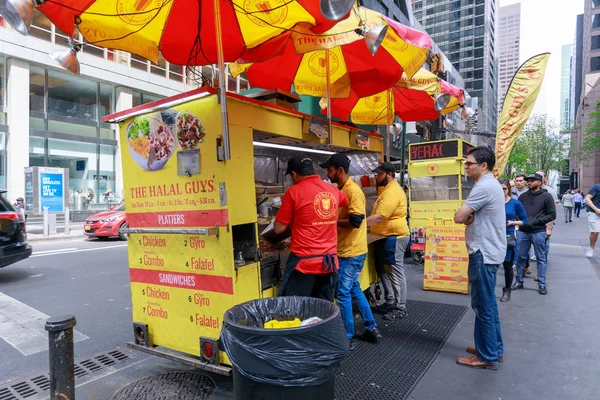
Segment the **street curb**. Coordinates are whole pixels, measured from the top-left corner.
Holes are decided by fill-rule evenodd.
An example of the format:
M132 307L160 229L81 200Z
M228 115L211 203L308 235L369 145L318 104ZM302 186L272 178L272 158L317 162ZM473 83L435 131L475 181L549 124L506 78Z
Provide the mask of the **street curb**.
M83 233L81 234L72 234L68 235L60 234L56 234L48 236L38 235L33 236L29 235L27 237L27 242L55 241L71 239L78 238L82 238L86 237Z

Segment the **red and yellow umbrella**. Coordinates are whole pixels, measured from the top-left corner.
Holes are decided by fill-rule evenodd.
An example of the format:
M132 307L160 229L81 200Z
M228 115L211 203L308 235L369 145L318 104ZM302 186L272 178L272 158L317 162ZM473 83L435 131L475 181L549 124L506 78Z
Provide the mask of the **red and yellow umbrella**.
M197 65L216 64L218 60L214 0L47 0L39 9L61 30L72 37L76 25L87 42L103 47L127 51L157 63L159 50L167 61L181 65ZM312 0L219 0L224 52L224 61L235 61L248 49L281 35L300 24L304 24L315 32L321 32L332 27L336 23L326 19L321 12L321 2Z
M296 93L320 97L327 97L327 82L330 82L330 98L348 98L353 91L357 96L365 97L387 89L400 79L403 73L410 77L416 73L424 63L431 48L431 41L426 34L404 26L374 11L360 7L347 18L337 24L331 29L319 35L305 31L295 30L284 43L278 38L257 47L260 52L269 47L270 53L281 54L266 61L251 63L233 63L229 65L233 77L246 72L250 84L255 87L290 91L293 84ZM363 36L355 31L361 25L366 31L377 26L389 27L377 52L373 56L366 45ZM254 51L250 50L244 56L253 59L258 59Z
M331 102L331 115L344 121L350 119L353 123L368 125L389 125L397 115L404 122L433 120L437 119L440 113L445 115L458 109L464 105L464 91L437 77L432 73L424 69L420 69L410 80L405 74L391 89L370 96L361 98L354 91L347 99L336 99ZM446 94L450 95L449 103L441 110L435 109L435 95Z

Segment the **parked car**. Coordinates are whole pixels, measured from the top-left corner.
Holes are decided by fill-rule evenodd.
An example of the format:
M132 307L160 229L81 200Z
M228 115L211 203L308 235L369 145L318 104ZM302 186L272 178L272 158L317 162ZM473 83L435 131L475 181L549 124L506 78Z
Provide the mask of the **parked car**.
M95 237L99 239L105 239L111 237L118 237L122 240L127 240L127 235L120 232L120 228L127 228L128 226L126 219L125 206L126 205L122 204L120 206L113 209L95 214L87 218L84 225L84 234L89 237Z
M5 197L6 190L0 190L0 268L7 266L29 257L32 253L32 247L26 241L26 230L25 221L21 213L19 213Z

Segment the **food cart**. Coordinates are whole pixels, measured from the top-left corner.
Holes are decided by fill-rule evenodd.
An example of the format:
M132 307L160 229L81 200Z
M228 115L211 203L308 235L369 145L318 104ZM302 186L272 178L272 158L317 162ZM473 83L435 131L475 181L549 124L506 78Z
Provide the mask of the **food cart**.
M366 193L368 211L373 207L377 194L373 176L367 176L380 161L383 147L379 135L334 122L330 139L325 121L299 112L285 104L268 104L257 99L227 93L230 159L225 159L218 97L212 88L202 88L140 106L104 118L105 122L119 122L125 198L128 222L128 254L132 303L134 341L127 345L133 348L223 374L230 374L230 363L219 342L224 312L235 305L253 299L276 296L289 250L289 240L271 244L260 235L272 221L284 192L292 184L285 174L287 159L300 153L311 157L316 164L325 160L332 152L345 151L352 160L350 173ZM368 257L361 284L365 289L377 279L372 257ZM327 171L316 169L324 178Z
M464 226L452 223L454 214L467 198L474 184L472 180L465 175L464 162L468 151L473 145L460 139L416 143L409 146L409 159L408 168L410 180L409 190L411 235L413 259L416 264L425 263L424 280L424 290L439 290L466 293L468 281L466 272L468 260L464 238Z

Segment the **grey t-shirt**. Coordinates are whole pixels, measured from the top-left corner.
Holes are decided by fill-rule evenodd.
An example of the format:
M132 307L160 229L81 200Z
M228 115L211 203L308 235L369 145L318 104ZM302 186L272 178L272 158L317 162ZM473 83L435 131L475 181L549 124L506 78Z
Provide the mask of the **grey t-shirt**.
M466 226L466 244L469 254L473 254L478 250L482 251L483 259L485 264L502 264L505 258L507 249L506 232L505 199L502 187L499 182L495 179L493 174L489 173L481 177L474 187L465 203L467 206L474 210L474 220L472 224Z
M547 185L543 187L547 192L551 194L553 198L555 203L559 203L559 198L558 200L557 192L551 187Z

